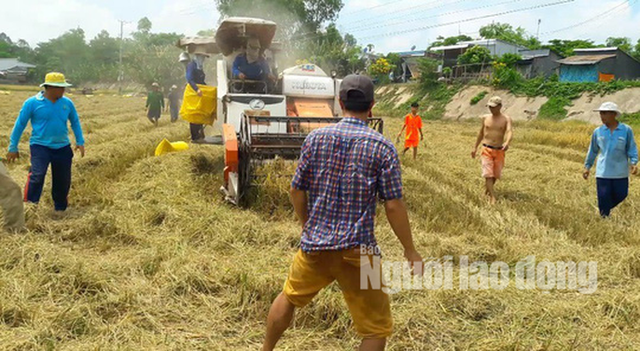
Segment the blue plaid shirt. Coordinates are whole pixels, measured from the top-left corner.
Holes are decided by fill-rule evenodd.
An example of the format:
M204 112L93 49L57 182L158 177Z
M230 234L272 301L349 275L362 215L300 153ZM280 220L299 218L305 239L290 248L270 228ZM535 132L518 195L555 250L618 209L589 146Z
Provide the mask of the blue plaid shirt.
M373 247L377 245L374 233L374 220L378 196L382 200L402 199L401 172L397 152L392 142L379 133L369 128L366 122L353 118L346 118L334 125L315 130L308 136L303 145L299 164L291 187L308 192L309 218L302 231L301 249L306 252L313 251L343 250L366 245Z

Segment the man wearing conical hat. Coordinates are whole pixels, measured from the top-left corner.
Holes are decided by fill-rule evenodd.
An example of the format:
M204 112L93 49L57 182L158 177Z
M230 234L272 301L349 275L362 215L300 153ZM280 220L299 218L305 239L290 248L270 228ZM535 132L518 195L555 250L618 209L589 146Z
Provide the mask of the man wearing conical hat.
M31 123L32 129L30 143L31 167L24 193L24 201L37 204L40 200L46 175L50 164L52 171L52 195L55 212L64 212L68 206L68 196L71 184L71 169L74 152L71 146L68 127L70 125L75 137L76 144L75 149L84 157L85 151L83 134L78 114L72 101L64 96L65 88L72 86L66 80L62 73L53 72L47 74L44 83L40 85L45 90L26 100L15 123L10 139L9 151L7 155L7 161L13 162L20 157L19 142L27 124Z

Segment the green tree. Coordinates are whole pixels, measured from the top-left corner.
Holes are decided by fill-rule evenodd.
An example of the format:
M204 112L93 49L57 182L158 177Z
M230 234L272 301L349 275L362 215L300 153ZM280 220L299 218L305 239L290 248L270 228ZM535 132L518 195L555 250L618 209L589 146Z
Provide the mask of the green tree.
M631 41L631 39L624 37L609 37L606 41L606 46L609 47L616 47L627 53L633 53L633 47Z
M18 58L23 61L28 63L33 61L33 51L29 45L26 41L21 39L16 42L12 41L10 37L4 33L0 33L0 58Z
M549 44L544 46L545 47L553 50L561 55L565 57L573 56L575 49L590 48L596 47L593 41L587 40L568 40L554 39L549 41Z
M213 29L206 29L204 30L200 30L197 34L198 36L205 37L211 37L215 36L215 30Z
M141 42L135 42L132 46L131 50L126 53L126 60L127 76L136 82L148 86L157 81L162 87L167 88L174 84L179 84L184 82L184 70L183 66L176 63L176 59L180 52L177 47L168 45L159 46L151 45L147 45Z
M330 24L325 30L318 33L313 40L309 40L300 51L299 57L295 59L303 59L309 62L316 64L321 67L327 72L335 70L339 76L343 76L364 70L365 62L361 56L362 48L358 45L354 37L348 34L343 37L334 24Z
M354 47L357 45L357 41L355 37L352 35L347 33L346 35L345 33L344 39L345 45L348 47Z
M435 42L433 42L429 48L444 46L454 45L460 42L473 40L472 38L466 35L457 35L459 36L448 37L446 38L442 36L439 36Z
M262 18L274 21L278 24L280 29L279 34L281 38L288 38L295 34L308 33L316 33L324 23L330 22L336 19L340 11L344 5L342 0L228 0L216 0L218 10L224 16L245 16Z
M458 57L458 64L474 64L491 63L493 60L490 50L485 47L479 46L474 46L466 51Z
M151 33L152 23L146 16L138 21L137 31L132 33L132 35L135 41L149 45L156 46L175 45L176 43L182 36L175 33Z
M439 75L437 71L440 63L439 61L431 58L422 58L418 60L418 68L420 72L420 78L419 80L421 88L429 90L439 85L438 81Z
M395 78L401 78L403 74L403 67L402 69L403 61L399 54L393 53L389 53L389 54L385 56L386 60L394 67L393 70L392 69Z
M119 51L119 43L117 39L110 37L109 33L105 30L103 30L93 39L89 43L90 51L90 55L95 72L93 74L97 80L105 82L116 82L118 75Z
M523 27L513 28L510 24L504 23L493 23L488 25L481 27L479 32L482 37L488 39L497 39L501 40L526 47L530 49L537 49L541 47L540 41L535 37L527 35L526 31Z
M42 77L48 72L53 71L59 71L65 73L70 81L77 83L97 79L97 75L92 72L89 47L85 40L85 32L80 28L72 29L58 37L47 42L38 44L35 50L35 57L37 66L36 71L36 75Z
M138 21L137 28L138 32L145 34L151 33L150 32L152 28L152 22L146 17L144 17Z
M507 53L502 56L498 58L495 59L495 62L499 63L503 63L507 68L513 68L521 59L522 61L522 56L517 54Z

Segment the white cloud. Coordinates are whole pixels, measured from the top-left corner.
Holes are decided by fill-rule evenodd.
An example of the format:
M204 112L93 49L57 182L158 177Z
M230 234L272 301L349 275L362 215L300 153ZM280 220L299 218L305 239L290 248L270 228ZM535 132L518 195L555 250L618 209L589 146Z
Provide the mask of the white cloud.
M0 15L1 30L15 40L24 39L33 46L40 42L56 37L70 29L80 27L85 31L87 38L91 38L104 29L112 33L119 30L117 20L113 13L107 8L79 0L52 0L46 1L28 0L20 1L3 1L2 8Z
M184 0L180 1L170 1L166 2L164 7L157 13L148 17L153 22L153 31L162 32L174 32L192 36L196 35L198 31L208 29L213 29L217 27L220 16L212 1L205 3L201 0Z

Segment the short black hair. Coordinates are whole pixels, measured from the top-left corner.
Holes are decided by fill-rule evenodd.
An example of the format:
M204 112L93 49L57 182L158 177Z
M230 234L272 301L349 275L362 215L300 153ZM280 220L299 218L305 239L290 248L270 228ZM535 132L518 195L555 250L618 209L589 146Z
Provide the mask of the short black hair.
M367 101L362 93L358 91L349 91L347 95L347 100L343 102L345 110L355 112L365 112L369 111L371 107L372 101Z
M414 107L417 108L419 107L419 103L415 102L411 104L411 107L414 108Z

